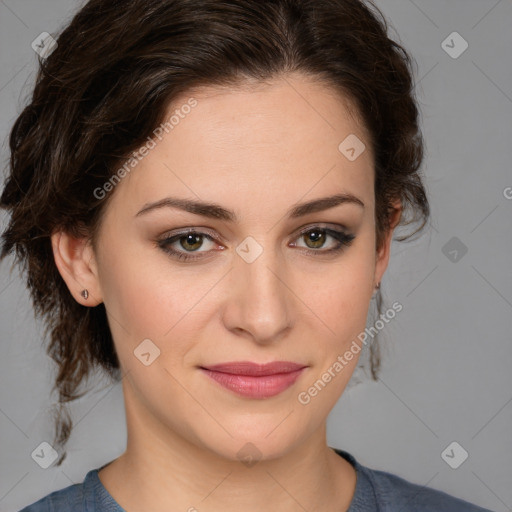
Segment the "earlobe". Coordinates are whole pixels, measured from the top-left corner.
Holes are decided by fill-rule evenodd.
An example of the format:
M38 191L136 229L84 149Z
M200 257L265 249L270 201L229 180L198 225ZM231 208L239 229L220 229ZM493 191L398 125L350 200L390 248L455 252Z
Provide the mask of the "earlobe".
M95 260L93 248L86 238L76 238L63 231L57 231L52 234L51 239L52 247L55 263L70 292L77 302L86 306L95 306L102 302L102 297Z

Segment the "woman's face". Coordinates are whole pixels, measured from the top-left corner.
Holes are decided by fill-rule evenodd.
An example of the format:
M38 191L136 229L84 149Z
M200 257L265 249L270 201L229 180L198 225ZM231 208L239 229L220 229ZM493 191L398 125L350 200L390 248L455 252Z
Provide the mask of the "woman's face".
M294 74L265 86L227 90L207 88L193 92L174 103L167 117L179 110L170 130L150 143L142 158L119 183L105 213L92 266L97 279L92 294L104 302L123 371L128 372L123 381L130 438L151 439L152 445L180 439L234 461L247 442L260 458L280 457L323 429L327 415L343 391L357 363L357 353L334 373L332 369L364 329L371 295L387 264L388 245L378 254L375 249L373 158L363 129L329 88ZM223 373L208 373L204 368L232 362L270 363L278 361L293 362L303 369L287 375L237 377ZM331 379L315 393L307 391L330 369ZM180 208L179 203L209 204L202 207ZM319 201L333 196L347 197L346 201ZM367 146L362 150L354 135ZM226 371L248 372L242 367Z

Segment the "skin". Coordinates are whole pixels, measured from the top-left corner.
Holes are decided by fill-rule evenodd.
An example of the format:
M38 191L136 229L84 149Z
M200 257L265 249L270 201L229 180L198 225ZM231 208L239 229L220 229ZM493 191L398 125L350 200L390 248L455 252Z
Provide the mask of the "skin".
M388 264L392 232L400 217L400 205L396 205L391 227L379 251L375 247L373 157L364 127L350 112L347 101L325 85L297 74L276 78L269 83L228 89L204 88L191 92L169 107L170 114L192 96L199 102L116 187L102 222L96 249L85 239L76 239L61 231L52 235L55 262L75 299L88 307L104 302L124 376L122 382L127 420L128 439L126 452L99 472L100 479L115 500L128 511L245 511L277 510L340 511L348 508L356 486L355 469L326 445L326 419L357 366L358 354L306 406L299 403L297 394L308 389L349 347L365 327L371 297ZM253 399L239 396L212 381L197 367L232 361L268 362L279 360L299 362L308 366L291 388L269 399ZM145 205L169 196L213 202L237 214L238 222L213 219L172 208L162 208L136 216ZM175 238L172 249L202 257L192 262L182 262L166 253L156 242L189 227L214 235L214 241L203 238L195 252ZM292 206L337 193L349 193L363 201L364 206L346 203L296 219L286 215ZM353 242L334 255L321 252L337 246L337 240L327 235L322 245L299 231L320 226L355 234ZM337 148L349 134L355 134L366 143L366 150L352 163ZM236 248L250 235L264 248L262 254L250 264L237 254ZM133 355L137 346L149 337L161 353L148 367ZM248 442L257 447L260 459L251 468L241 463L236 453ZM90 292L87 301L79 294L84 287Z

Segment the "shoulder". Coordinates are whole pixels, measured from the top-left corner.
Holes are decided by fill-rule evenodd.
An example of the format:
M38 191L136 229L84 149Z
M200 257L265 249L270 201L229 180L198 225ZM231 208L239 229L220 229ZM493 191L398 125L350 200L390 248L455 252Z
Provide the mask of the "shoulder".
M378 501L385 505L382 511L411 510L421 512L491 512L468 502L438 490L412 483L391 473L365 468L369 477L373 484Z
M77 483L51 493L19 511L20 512L99 512L115 510L119 510L119 508L112 508L111 503L102 494L102 485L97 474L100 469L93 469L88 472L84 479L83 483Z
M441 491L410 482L398 476L388 472L372 469L362 465L350 454L342 450L334 450L347 460L355 467L357 475L356 489L353 502L349 512L364 512L368 511L391 512L403 511L428 512L492 512Z
M83 484L74 484L63 489L55 491L22 509L20 512L53 512L69 510L85 510L83 502L84 502L84 488Z

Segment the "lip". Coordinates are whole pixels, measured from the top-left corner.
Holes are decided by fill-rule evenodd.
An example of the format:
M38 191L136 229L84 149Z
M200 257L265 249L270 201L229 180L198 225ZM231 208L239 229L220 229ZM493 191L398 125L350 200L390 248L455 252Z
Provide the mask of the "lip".
M200 368L202 372L222 386L239 395L255 399L263 399L278 395L293 385L307 366L302 364L286 361L277 361L265 364L260 364L244 361L219 364Z
M291 373L307 366L305 365L287 361L277 361L264 364L260 364L247 361L239 361L233 362L212 365L203 367L202 368L213 371L235 375L254 376L266 376L278 374Z

